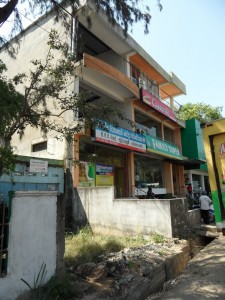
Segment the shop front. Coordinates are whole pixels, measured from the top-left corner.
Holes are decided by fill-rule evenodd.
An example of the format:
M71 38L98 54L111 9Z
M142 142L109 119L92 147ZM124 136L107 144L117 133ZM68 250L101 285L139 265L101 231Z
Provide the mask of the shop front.
M101 121L93 131L91 137L81 136L79 142L80 146L79 153L79 178L78 187L115 186L115 197L128 197L130 194L129 174L130 166L130 154L133 150L145 153L146 149L145 137L144 136L120 127L116 127L106 122Z
M162 140L153 136L145 135L146 141L146 147L147 153L145 156L135 155L135 176L139 175L139 182L137 186L137 180L136 183L137 193L138 189L142 189L146 193L149 186L152 186L152 189L156 196L164 198L165 197L173 196L178 194L181 186L183 185L182 178L183 180L183 166L177 163L182 161L183 157L180 152L178 147L171 143Z
M82 187L115 186L115 197L127 197L133 195L137 196L146 195L149 186L153 187L153 192L160 197L165 197L166 194L175 195L177 191L184 183L181 182L183 177L183 165L177 165L169 160L171 159L176 162L184 159L177 146L152 136L139 134L120 127L116 127L111 124L101 121L101 125L97 126L90 137L84 136L80 136L79 167L79 181L77 186Z

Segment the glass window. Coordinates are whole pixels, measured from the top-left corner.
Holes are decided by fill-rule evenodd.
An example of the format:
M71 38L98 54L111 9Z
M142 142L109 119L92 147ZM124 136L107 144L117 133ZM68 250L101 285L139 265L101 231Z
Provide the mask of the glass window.
M161 160L153 158L146 157L135 155L135 176L136 186L138 183L138 187L142 188L146 186L146 184L151 183L159 183L159 187L163 187L163 163Z
M164 140L172 143L175 143L174 132L175 131L165 126L164 127Z
M124 167L126 163L126 153L118 151L115 151L111 149L92 144L89 142L89 138L85 137L81 137L80 139L79 156L79 160L81 161L92 162L120 167Z
M32 152L37 152L47 150L47 141L46 141L32 145Z
M113 163L113 154L112 150L101 147L96 147L96 153L95 151L96 158L96 162L99 163L103 164L112 165Z
M199 192L199 188L201 187L201 176L196 174L192 174L193 187L193 191L196 193Z
M88 137L84 136L83 135L80 139L79 148L79 160L82 161L93 161L95 157L95 146L90 143L88 143L89 139Z
M137 132L139 129L142 133L143 130L147 135L150 135L158 138L162 138L161 125L161 123L153 119L148 116L141 113L137 111L135 111L135 121L137 129Z

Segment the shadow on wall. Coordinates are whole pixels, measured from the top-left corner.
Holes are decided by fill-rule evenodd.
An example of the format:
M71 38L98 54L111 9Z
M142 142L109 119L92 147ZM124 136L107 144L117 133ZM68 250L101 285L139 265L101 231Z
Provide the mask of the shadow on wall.
M65 228L67 232L71 232L75 233L77 232L83 227L88 224L88 219L82 203L78 193L77 189L73 187L73 180L72 175L69 169L67 167L65 175L65 197L66 201L65 208Z

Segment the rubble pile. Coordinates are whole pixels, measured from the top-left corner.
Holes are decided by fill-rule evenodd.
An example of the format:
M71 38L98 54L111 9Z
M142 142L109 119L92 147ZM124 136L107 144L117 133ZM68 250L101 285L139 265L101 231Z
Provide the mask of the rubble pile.
M76 268L71 268L66 272L70 272L70 276L74 276L74 281L79 297L78 299L90 300L95 299L129 299L129 295L134 289L142 284L150 284L154 275L154 271L169 257L180 251L186 242L186 241L175 239L167 239L162 243L153 243L151 242L144 246L140 247L123 249L122 251L100 256L98 262L94 263L93 262L80 265Z

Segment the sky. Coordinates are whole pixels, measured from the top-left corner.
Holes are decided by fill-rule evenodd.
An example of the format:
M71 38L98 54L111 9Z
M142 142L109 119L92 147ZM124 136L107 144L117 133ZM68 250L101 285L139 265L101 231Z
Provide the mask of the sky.
M187 96L175 97L176 102L182 105L188 102L193 103L203 102L214 107L220 106L224 106L222 114L225 118L225 18L225 0L160 0L163 7L161 13L157 5L157 0L142 0L149 5L152 17L148 35L144 34L143 25L139 24L134 26L132 36L150 55L165 71L174 73L186 86Z
M148 35L143 34L143 25L134 26L132 36L165 71L175 73L178 77L186 86L187 95L173 98L182 105L188 102L193 103L203 102L214 107L223 106L222 114L225 118L225 0L161 0L164 9L160 12L157 6L157 0L144 0L148 3L152 17Z

